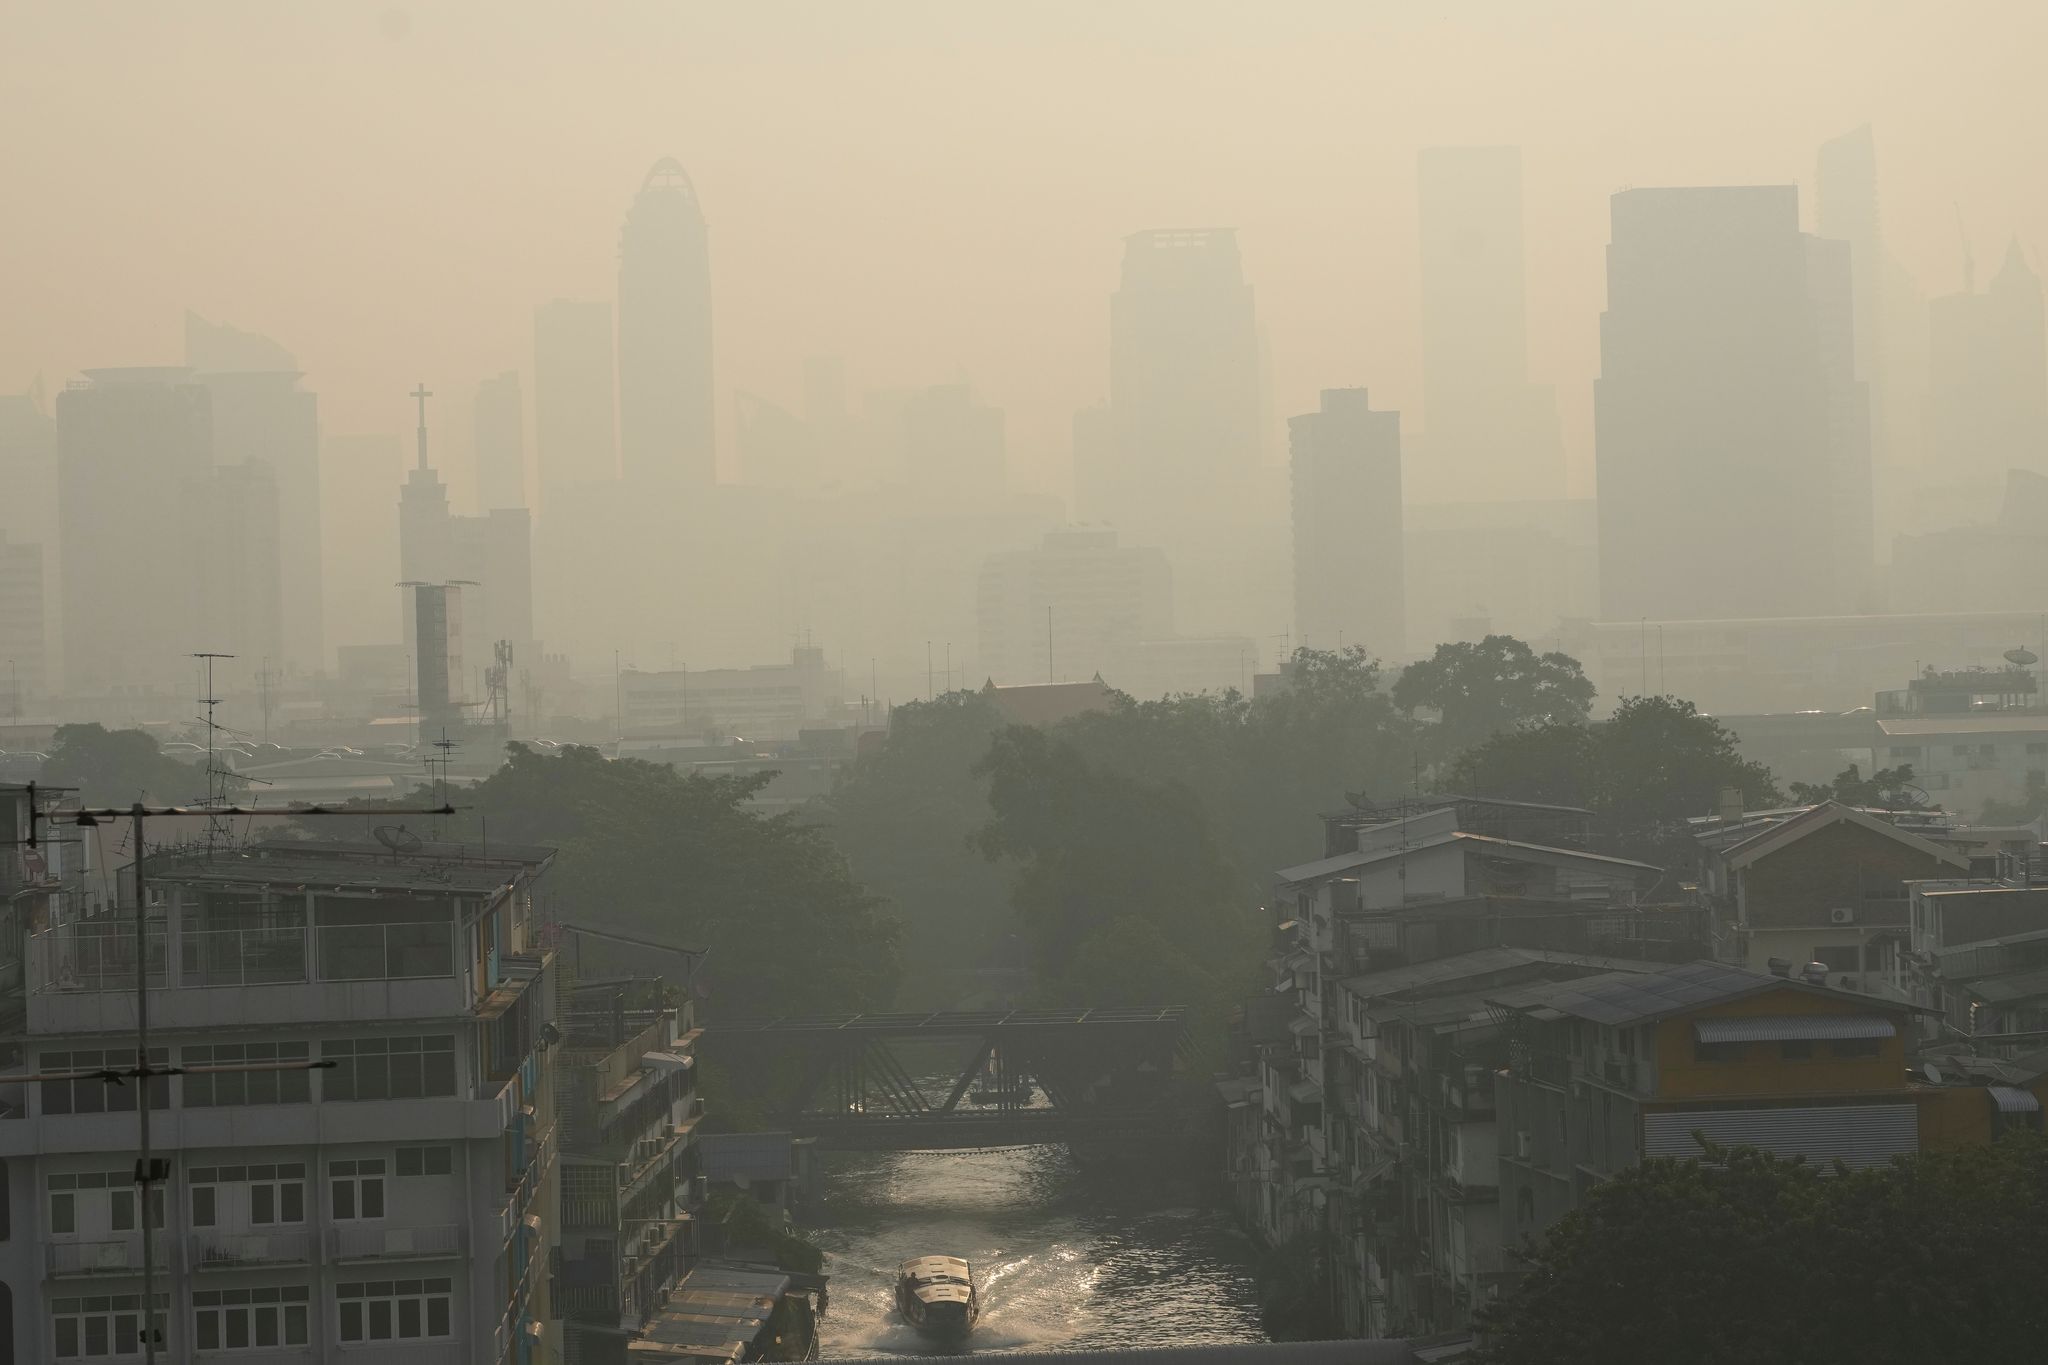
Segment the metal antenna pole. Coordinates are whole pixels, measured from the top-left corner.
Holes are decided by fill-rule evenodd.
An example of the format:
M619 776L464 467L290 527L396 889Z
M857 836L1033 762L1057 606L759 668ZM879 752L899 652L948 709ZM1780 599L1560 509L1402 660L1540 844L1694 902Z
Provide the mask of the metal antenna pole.
M135 1170L139 1191L143 1268L143 1328L146 1365L155 1365L157 1324L154 1303L154 1258L151 1191L155 1182L151 1151L151 1072L148 1048L148 981L146 943L147 897L145 887L143 838L145 809L139 801L130 810L135 852L133 867L135 906L137 1021L136 1047L137 1103L140 1156Z

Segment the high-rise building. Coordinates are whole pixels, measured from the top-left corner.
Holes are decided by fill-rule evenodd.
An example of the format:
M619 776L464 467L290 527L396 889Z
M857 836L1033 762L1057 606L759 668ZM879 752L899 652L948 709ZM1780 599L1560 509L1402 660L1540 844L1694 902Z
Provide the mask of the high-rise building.
M130 912L83 915L37 927L28 939L23 1070L78 1077L9 1088L11 1236L0 1243L11 1299L0 1297L8 1359L31 1365L80 1359L141 1359L145 1238L149 1238L162 1362L218 1358L342 1360L358 1348L447 1362L532 1360L551 1319L559 1150L555 1111L556 957L538 942L532 891L554 856L552 849L420 843L397 849L366 839L259 842L226 859L195 848L150 854L148 1021L153 1062L183 1069L141 1085L108 1084L96 1070L133 1065L136 977ZM141 1209L133 1171L138 1102L149 1107L152 1152L170 1168Z
M2010 468L2048 472L2048 342L2045 338L2042 284L2014 240L1985 291L1970 289L1931 302L1931 366L1929 450L1951 478L1983 485L1993 500Z
M47 627L44 576L45 553L42 545L11 540L4 528L0 528L0 670L0 719L11 719L27 713L31 700L44 697L47 686Z
M464 721L463 704L465 700L461 584L415 583L407 590L413 602L415 677L420 741L428 743L461 733Z
M20 545L38 545L43 597L40 638L44 641L42 687L55 688L59 682L55 650L60 608L59 557L62 537L59 511L57 437L56 423L46 410L39 391L21 394L0 394L0 490L0 532Z
M942 502L989 502L1002 496L1006 475L1003 411L978 402L967 384L954 384L930 387L913 394L905 405L903 424L904 475L912 495Z
M506 371L480 382L472 406L472 426L476 487L476 510L482 514L498 508L531 508L526 486L522 389L518 371Z
M1143 540L1167 544L1170 552L1198 523L1204 536L1218 520L1233 519L1244 483L1260 459L1260 364L1252 288L1245 282L1235 231L1215 229L1146 231L1126 237L1120 286L1111 299L1111 399L1113 439L1099 454L1110 466L1088 480L1103 501L1099 515Z
M545 519L550 503L571 487L613 481L618 477L613 312L610 302L558 299L539 306L535 313L535 428L541 516Z
M62 634L67 692L94 693L119 688L174 686L189 678L189 654L210 646L198 636L200 580L193 570L195 539L204 533L213 464L212 407L208 390L180 366L90 370L57 396L60 525L69 530L61 545Z
M275 524L265 532L275 543L279 578L275 586L280 618L278 650L270 665L308 671L321 667L325 649L322 537L320 446L316 396L300 388L296 369L226 371L197 369L194 377L208 389L212 400L214 463L223 474L232 469L264 465L273 491ZM188 315L188 358L206 356L209 348L193 343Z
M618 302L619 431L623 478L650 491L679 493L704 488L716 482L710 273L706 224L691 179L676 161L664 157L650 170L628 214L621 237Z
M1290 418L1294 562L1295 638L1303 645L1324 650L1360 644L1382 657L1399 656L1406 650L1402 476L1399 413L1372 410L1365 388L1323 390L1319 411Z
M402 638L401 616L392 586L403 577L398 528L391 515L391 490L404 482L404 463L399 439L393 435L328 435L322 440L322 502L326 629L334 647L397 644Z
M207 515L189 549L188 559L200 587L193 649L235 655L247 677L276 668L287 656L284 643L287 614L282 589L279 525L280 489L269 462L254 460L218 468L210 481Z
M1559 498L1564 493L1564 459L1553 394L1528 381L1522 163L1517 147L1450 147L1425 149L1418 158L1425 438L1408 495L1415 501L1452 502Z
M1172 573L1165 555L1157 548L1120 546L1115 530L1069 529L1047 533L1040 548L991 555L981 568L978 598L980 669L997 685L1088 680L1099 673L1114 672L1119 654L1140 642L1172 638L1174 629Z
M1602 612L1608 620L1735 618L1840 614L1858 609L1871 566L1856 547L1868 545L1868 421L1855 419L1862 388L1854 378L1847 263L1800 232L1794 186L1633 189L1613 196L1607 308L1602 317L1602 371L1595 388Z

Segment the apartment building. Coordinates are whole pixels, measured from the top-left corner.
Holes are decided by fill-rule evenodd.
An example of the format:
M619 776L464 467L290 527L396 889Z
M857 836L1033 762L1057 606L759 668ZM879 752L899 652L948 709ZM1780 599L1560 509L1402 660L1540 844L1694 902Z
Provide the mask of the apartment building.
M153 1061L187 1070L150 1081L147 1096L89 1075L14 1085L0 1117L0 1326L6 1358L29 1363L140 1358L145 1237L149 1237L161 1359L293 1363L363 1358L384 1365L470 1365L547 1360L551 1256L556 1239L556 1144L550 1047L562 1037L554 1016L553 954L535 940L532 887L553 859L551 849L428 843L398 852L379 843L277 840L240 848L154 852L144 863L149 894L142 949ZM135 1047L137 942L127 913L51 924L26 941L24 1064L45 1075L127 1065ZM170 1167L145 1212L134 1184L138 1101L149 1104L153 1149Z

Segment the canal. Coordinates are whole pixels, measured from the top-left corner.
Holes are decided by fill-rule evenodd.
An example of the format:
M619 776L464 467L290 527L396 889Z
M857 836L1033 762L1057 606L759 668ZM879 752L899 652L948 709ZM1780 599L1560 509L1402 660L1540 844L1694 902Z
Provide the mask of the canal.
M825 1207L812 1234L827 1252L831 1304L820 1326L825 1357L940 1354L897 1319L891 1306L895 1269L901 1260L923 1254L959 1254L973 1263L984 1311L969 1346L976 1353L1062 1348L1109 1348L1263 1340L1253 1276L1254 1246L1221 1210L1204 1207L1190 1193L1141 1188L1126 1176L1081 1169L1061 1147L982 1152L838 1154L825 1158Z

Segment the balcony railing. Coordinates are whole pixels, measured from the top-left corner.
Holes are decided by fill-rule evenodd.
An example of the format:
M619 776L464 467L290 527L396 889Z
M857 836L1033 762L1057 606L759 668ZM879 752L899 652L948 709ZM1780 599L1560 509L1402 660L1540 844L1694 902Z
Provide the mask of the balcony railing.
M192 1234L192 1266L198 1270L225 1270L257 1266L303 1264L311 1262L312 1236L306 1232L230 1233L203 1231Z
M48 1273L53 1276L138 1273L142 1268L143 1250L140 1233L131 1233L123 1236L104 1239L52 1242L46 1243L46 1261ZM159 1265L163 1264L163 1236L158 1232L156 1249Z
M146 962L150 985L160 987L242 987L299 983L448 978L456 974L453 927L446 923L397 923L341 926L187 930L171 935L160 925L146 931ZM107 922L65 924L35 936L31 942L32 982L34 991L132 991L135 983L135 947L132 932Z
M431 1225L415 1227L337 1227L330 1230L329 1252L338 1260L366 1260L446 1257L461 1254L463 1247L463 1228L458 1225Z

